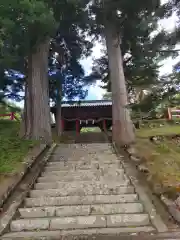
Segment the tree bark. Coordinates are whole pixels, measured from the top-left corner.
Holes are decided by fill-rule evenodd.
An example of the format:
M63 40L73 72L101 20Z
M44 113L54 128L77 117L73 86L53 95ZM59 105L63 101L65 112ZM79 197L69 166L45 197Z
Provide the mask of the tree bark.
M127 108L128 100L127 96L127 92L123 68L123 64L119 36L115 28L110 24L106 22L105 27L105 31L106 43L108 55L108 62L109 66L111 83L112 91L112 114L113 118L112 137L113 141L121 145L121 146L128 145L134 142L135 138L132 121L131 120L129 111Z
M49 44L49 40L37 45L34 52L32 52L28 62L28 73L26 86L25 99L24 125L24 134L25 138L35 140L39 140L47 144L51 144L52 140L51 126L50 117L49 94L48 73L48 64Z
M32 113L33 117L32 126L32 139L40 140L45 143L47 144L51 144L52 140L51 125L50 116L49 93L48 70L48 65L49 45L49 39L41 43L36 47L36 51L32 54L32 97L33 95L32 102Z

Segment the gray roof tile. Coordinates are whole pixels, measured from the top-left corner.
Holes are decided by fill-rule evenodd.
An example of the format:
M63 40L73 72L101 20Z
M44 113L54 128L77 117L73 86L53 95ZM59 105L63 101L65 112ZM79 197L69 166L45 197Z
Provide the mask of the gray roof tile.
M69 102L71 101L66 102L62 102L62 107L83 107L98 106L110 106L112 105L112 101L108 100L94 100L92 101L75 101Z

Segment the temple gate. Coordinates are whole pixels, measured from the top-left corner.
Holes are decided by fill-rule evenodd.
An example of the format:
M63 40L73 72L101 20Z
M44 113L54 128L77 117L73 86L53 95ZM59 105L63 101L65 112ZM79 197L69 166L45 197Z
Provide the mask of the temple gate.
M83 101L79 102L75 101L67 102L62 102L62 108L61 115L62 113L61 122L63 130L64 131L75 131L78 133L80 133L82 127L98 127L102 130L100 131L105 131L109 130L112 125L112 101L106 100L99 100L93 101L95 100L91 101ZM56 117L56 107L52 107L51 111Z

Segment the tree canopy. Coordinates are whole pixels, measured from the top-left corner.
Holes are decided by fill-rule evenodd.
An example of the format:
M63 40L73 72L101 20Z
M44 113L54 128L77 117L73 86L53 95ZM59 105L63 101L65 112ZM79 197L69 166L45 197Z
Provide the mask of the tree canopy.
M1 8L1 15L0 22L4 30L1 31L0 38L2 44L0 44L1 51L1 79L0 88L3 92L5 97L21 100L20 93L23 89L23 84L27 74L25 67L29 52L33 51L33 47L38 44L39 41L47 35L52 36L49 55L51 60L53 55L57 54L56 64L52 65L52 60L49 61L49 68L57 73L65 63L66 67L66 71L71 72L72 77L70 78L76 79L75 86L77 85L78 78L82 79L84 74L82 68L78 62L82 55L88 55L92 46L90 42L86 40L83 32L87 26L81 21L85 15L83 11L83 6L80 2L75 4L73 1L60 1L60 3L51 6L49 1L29 1L21 0L13 3L10 1L3 1ZM64 92L64 95L68 98L76 97L78 94L83 96L81 87L79 89L81 93L78 93L77 89L73 92L73 90ZM52 77L60 78L58 74ZM70 19L69 12L72 12ZM73 81L71 81L72 87L73 89ZM10 13L14 11L14 15ZM64 91L68 88L64 87ZM21 19L18 18L21 14Z
M127 1L122 6L117 4L117 8L122 9L122 14L117 18L118 29L121 33L121 47L122 51L124 72L128 88L128 91L134 90L134 88L139 87L143 87L145 88L150 85L155 83L158 79L160 62L164 59L169 56L176 56L177 52L172 51L175 45L173 44L169 44L170 35L163 30L158 31L158 22L161 18L170 16L170 8L172 12L172 7L168 4L162 5L157 1L153 6L147 7L147 11L142 9L143 4L139 1L140 6L139 7L141 10L138 12L134 6ZM92 76L96 79L102 79L105 84L105 88L109 91L111 90L111 86L109 77L108 64L108 59L106 51L103 56L95 61L94 63Z
M150 1L152 0L133 2L129 0L100 0L89 1L73 0L52 1L46 0L20 0L16 1L2 0L0 10L0 96L2 100L4 97L16 100L23 100L21 93L25 91L24 119L25 123L24 134L25 138L47 139L51 142L49 111L49 101L51 100L56 104L63 99L85 98L87 93L84 86L98 79L103 81L107 90L112 92L112 99L118 106L123 105L121 110L127 115L126 110L127 101L143 89L151 90L151 97L160 92L165 95L173 90L172 83L179 76L174 72L168 77L168 81L159 78L159 67L162 60L169 56L176 56L178 51L173 51L174 47L180 40L180 27L179 23L173 33L168 33L158 28L158 20L169 17L175 11L180 20L179 0L168 1L166 4L162 5L160 0ZM107 48L103 56L95 61L91 74L87 78L80 63L81 56L90 56L94 41L88 39L93 38L106 44ZM113 112L120 122L120 115L115 114L115 110ZM41 105L41 111L38 112L37 105ZM119 93L113 93L117 88ZM120 91L124 94L120 97ZM114 50L114 56L111 55ZM118 74L117 69L120 69Z

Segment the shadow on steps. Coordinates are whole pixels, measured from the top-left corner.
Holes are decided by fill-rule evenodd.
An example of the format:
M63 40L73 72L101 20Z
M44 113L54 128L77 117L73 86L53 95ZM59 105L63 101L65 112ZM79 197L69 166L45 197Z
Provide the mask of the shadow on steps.
M76 141L74 142L79 143L107 143L108 141L106 135L102 132L88 132L86 133L80 133L80 134L76 136Z

